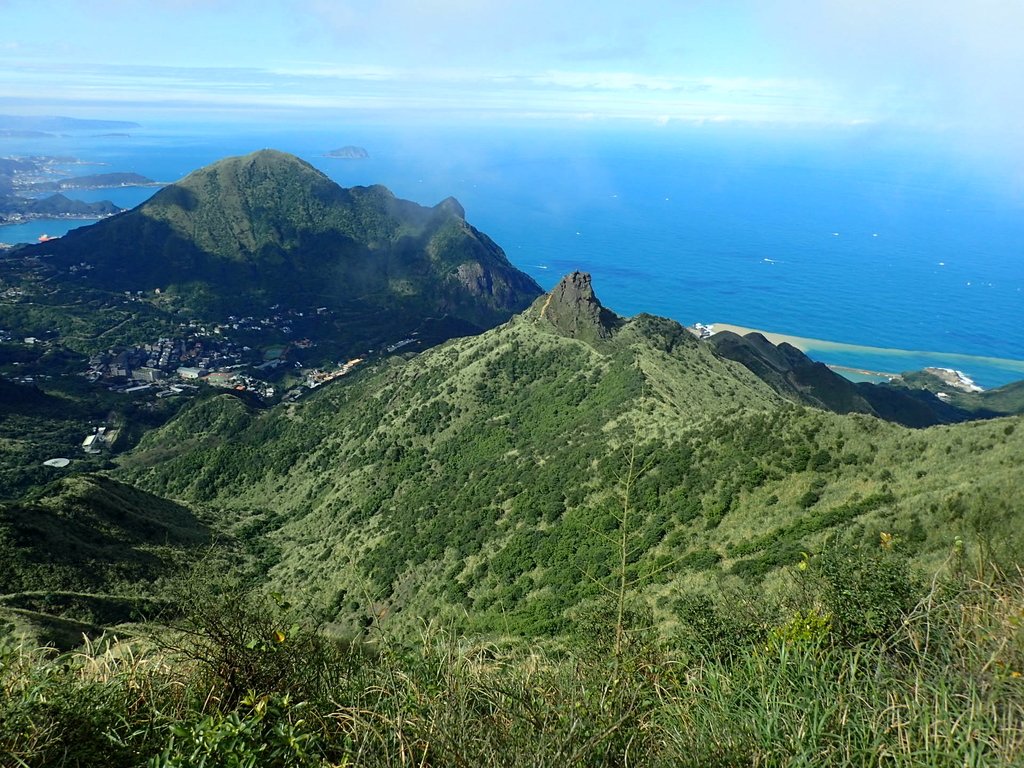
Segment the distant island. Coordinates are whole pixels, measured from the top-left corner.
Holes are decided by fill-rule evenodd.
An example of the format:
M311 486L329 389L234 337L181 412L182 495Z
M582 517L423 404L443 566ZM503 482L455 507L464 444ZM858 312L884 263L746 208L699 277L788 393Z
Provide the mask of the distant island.
M42 199L29 199L17 197L7 197L0 195L0 226L10 224L18 224L37 219L63 218L70 219L90 219L103 218L123 210L109 201L87 202L70 199L59 193Z
M55 136L55 134L45 132L36 130L20 129L0 129L0 137L7 138L42 138Z
M160 183L138 173L128 173L116 172L114 173L104 173L65 178L54 183L58 189L98 189L129 186L162 186Z
M341 159L365 159L369 157L368 151L364 148L352 145L348 145L337 149L332 150L325 154L325 157Z
M65 170L61 166L86 164L73 157L56 156L0 157L0 225L22 223L35 219L50 218L92 219L106 217L122 210L110 201L86 202L71 199L59 193L65 190L87 190L126 187L159 186L163 185L138 173L124 172L103 173L59 178L52 178Z

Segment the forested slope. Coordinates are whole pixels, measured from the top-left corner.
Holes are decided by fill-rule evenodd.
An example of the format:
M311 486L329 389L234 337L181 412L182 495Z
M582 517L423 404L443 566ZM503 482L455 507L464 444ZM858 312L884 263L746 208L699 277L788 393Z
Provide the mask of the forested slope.
M403 363L385 364L301 402L267 412L252 412L231 396L200 403L164 429L151 434L122 466L121 476L153 492L218 509L261 535L258 549L275 589L305 594L344 625L353 627L369 618L405 625L424 615L448 614L476 629L505 629L525 633L558 631L573 608L599 596L614 578L616 555L627 542L630 583L655 600L680 589L718 589L724 582L753 585L772 578L837 532L852 540L877 540L881 532L895 536L902 551L923 563L939 560L959 535L1015 542L1016 499L1022 489L1016 462L1024 449L1017 419L911 431L864 415L843 416L788 404L745 368L719 357L674 322L643 315L624 322L599 306L587 281L574 278L519 317L479 337L458 340Z

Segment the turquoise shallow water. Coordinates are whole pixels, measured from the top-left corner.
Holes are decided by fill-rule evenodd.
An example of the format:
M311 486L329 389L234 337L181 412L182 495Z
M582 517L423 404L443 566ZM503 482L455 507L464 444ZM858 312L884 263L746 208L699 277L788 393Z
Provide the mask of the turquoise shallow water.
M400 196L431 205L452 194L466 207L468 220L500 244L514 263L549 288L568 270L589 270L601 300L623 315L647 311L688 323L718 321L857 345L904 350L935 350L969 357L823 350L817 355L826 362L879 371L937 365L962 369L986 387L1024 378L1021 369L982 358L1024 359L1024 198L1009 178L958 160L921 142L857 131L794 135L742 134L734 130L626 131L583 127L570 131L506 128L464 130L339 125L298 129L226 130L214 126L145 128L130 139L64 138L59 143L23 142L21 148L0 144L0 153L61 153L107 163L110 171L133 171L167 182L218 158L270 146L299 154L343 185L383 183ZM324 158L326 150L346 144L364 145L372 157L357 161ZM153 189L117 190L117 203L130 206L147 198ZM15 227L0 228L0 241L12 242ZM32 239L40 233L29 225L16 235ZM84 199L113 198L100 192L78 193ZM96 166L82 166L77 172L98 173Z
M21 224L0 226L0 242L9 244L24 243L34 243L41 235L60 236L74 228L92 223L86 220L35 220Z

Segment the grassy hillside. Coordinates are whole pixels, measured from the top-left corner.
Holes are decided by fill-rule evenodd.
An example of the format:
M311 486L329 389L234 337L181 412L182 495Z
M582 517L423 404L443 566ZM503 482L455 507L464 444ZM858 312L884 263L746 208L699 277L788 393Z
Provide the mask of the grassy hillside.
M155 617L168 611L163 588L189 568L213 545L216 537L207 523L185 507L100 475L74 475L52 483L30 500L0 503L0 556L5 564L0 575L0 628L63 648L74 648L82 642L83 636L98 637L110 626Z
M102 592L135 589L139 581L149 582L173 569L183 556L211 543L211 533L207 525L186 508L103 476L83 474L58 481L35 500L0 504L0 548L5 564L0 580L0 594L36 590Z
M303 595L350 630L370 620L410 628L423 616L444 615L473 631L560 632L574 609L597 598L623 577L657 606L679 591L775 584L783 571L838 532L853 542L877 542L881 533L893 535L901 551L923 565L942 559L957 536L1016 542L1016 498L1022 489L1016 466L1024 445L1019 419L913 431L860 415L842 416L788 404L745 368L720 358L673 322L642 315L621 323L579 306L578 296L567 304L543 296L528 312L486 335L449 343L406 363L385 365L284 408L256 414L229 397L200 404L163 430L151 434L122 466L121 476L156 493L227 510L263 533L260 546L273 588Z
M116 478L80 475L49 487L33 501L0 505L0 552L8 565L0 596L0 629L21 631L65 649L109 626L160 616L143 639L107 640L61 655L0 642L0 752L22 765L189 766L475 765L532 766L1016 765L1024 761L1024 588L1019 573L1024 416L912 430L863 414L842 415L792 404L741 364L723 359L674 322L643 315L623 321L599 305L585 276L576 274L511 322L480 336L457 340L407 360L383 360L294 402L259 411L228 395L194 401L121 460ZM246 547L246 569L206 559L171 590L157 588L195 562L212 539Z
M1019 765L1024 755L1024 635L1019 628L1024 595L1019 573L1001 571L962 547L954 549L947 566L923 580L909 572L905 559L883 541L870 547L846 547L806 560L782 595L682 596L673 602L680 629L659 639L648 611L630 602L624 612L607 605L579 615L558 644L460 638L429 620L411 648L373 627L365 643L338 643L280 599L220 588L203 591L183 620L146 642L106 640L60 656L0 643L0 752L20 766L96 765L174 768L197 765L258 765L284 768L340 766L674 766L949 766Z

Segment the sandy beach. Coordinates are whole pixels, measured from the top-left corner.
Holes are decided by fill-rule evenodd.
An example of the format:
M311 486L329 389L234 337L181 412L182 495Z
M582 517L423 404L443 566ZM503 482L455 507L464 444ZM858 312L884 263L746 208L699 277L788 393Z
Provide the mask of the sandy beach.
M940 358L952 367L969 369L972 363L995 365L1014 371L1019 371L1024 378L1024 360L1020 360L924 350L913 350L857 345L812 338L777 333L769 331L724 323L709 324L713 332L729 331L742 335L758 332L774 344L785 342L808 354L815 359L829 364L828 352L854 353L869 354L891 358L895 372L871 371L852 369L859 373L875 376L893 376L909 368L899 366L901 358L928 356ZM838 370L844 366L835 366Z

